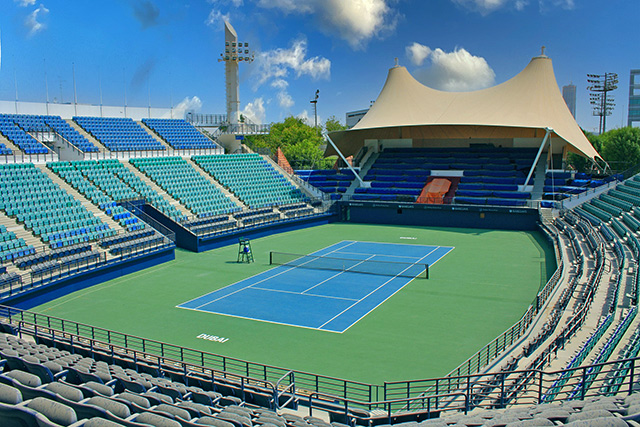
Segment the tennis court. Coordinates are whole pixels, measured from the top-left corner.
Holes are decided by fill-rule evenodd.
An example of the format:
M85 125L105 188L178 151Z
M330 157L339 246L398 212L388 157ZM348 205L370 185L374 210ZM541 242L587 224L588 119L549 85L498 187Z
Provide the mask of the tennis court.
M269 270L179 305L176 307L192 310L300 327L340 333L345 331L417 277L426 277L426 266L432 266L454 248L452 247L397 244L355 241L343 241L307 255L273 254L272 263L283 264Z

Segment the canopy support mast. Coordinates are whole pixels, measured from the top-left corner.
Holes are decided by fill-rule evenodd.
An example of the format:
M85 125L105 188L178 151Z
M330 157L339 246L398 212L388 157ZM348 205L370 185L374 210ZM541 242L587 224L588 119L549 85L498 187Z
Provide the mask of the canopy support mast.
M549 138L550 134L553 130L553 129L547 127L545 130L546 132L538 151L534 161L526 179L524 184L525 186L529 185L529 181L535 170L544 148Z
M342 152L338 148L328 135L328 133L324 131L323 135L325 138L335 150L351 171L359 182L361 187L369 188L371 186L370 182L366 182L362 180L362 179L356 171L352 166L346 159Z

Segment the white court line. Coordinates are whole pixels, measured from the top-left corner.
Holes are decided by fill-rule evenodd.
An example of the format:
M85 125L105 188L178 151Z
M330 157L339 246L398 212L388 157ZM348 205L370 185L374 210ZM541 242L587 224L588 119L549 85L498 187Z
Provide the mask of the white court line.
M316 294L303 294L306 296L321 297L321 298L341 300L352 301L357 301L357 299L340 297L329 296ZM302 293L283 290L275 289L271 289L255 287L250 288L253 289L272 292L284 293L296 295L303 295Z
M414 259L418 260L421 258L417 257L409 256L388 255L384 254L381 254L377 253L379 254L373 254L374 256L385 257L395 258L408 259ZM368 253L350 252L344 252L340 251L339 253L341 254L352 255L369 255Z
M388 280L356 302L339 313L333 317L323 324L318 327L322 328L355 306L389 283L393 280L399 277L399 275L413 266L413 265L406 268L399 273ZM418 260L419 261L427 257L432 253L440 247L436 247L430 252ZM358 319L353 324L360 320L373 310L373 309ZM413 279L407 281L407 283L400 288L396 292L403 288L407 284ZM382 302L376 306L374 309L378 307ZM385 301L388 299L386 297Z
M356 267L356 266L361 264L367 260L375 256L375 253L374 255L370 255L367 259L361 260L361 261L345 270L341 271L327 279L322 281L311 287L302 292L301 294L305 294L305 292L309 291L322 284L342 274L347 271L348 271L352 268Z
M213 303L235 294L253 286L264 282L285 273L291 271L299 266L296 266L271 275L259 281L246 286L230 293L224 295L220 297L209 301L194 308L198 309L209 304ZM340 248L327 253L332 253L338 251ZM312 261L310 260L300 265L302 265ZM355 243L353 242L345 246L345 247ZM328 255L326 254L321 256Z
M343 332L345 332L377 308L398 292L404 288L404 287L410 283L410 281L406 283L406 284L399 288L394 292L378 304L366 313L361 316L358 320L347 327ZM454 249L456 247L444 247L450 249L445 253L432 264L428 265L430 267L434 265L441 259ZM436 249L423 257L424 258L428 256L436 250L443 247L437 245Z
M210 314L215 314L225 316L261 322L287 326L296 327L318 331L325 332L335 333L340 334L345 331L338 331L323 329L296 324L283 322L280 322L262 319L244 316L230 314L213 311L205 310L193 309L195 308L180 307L176 307L179 308L198 312Z

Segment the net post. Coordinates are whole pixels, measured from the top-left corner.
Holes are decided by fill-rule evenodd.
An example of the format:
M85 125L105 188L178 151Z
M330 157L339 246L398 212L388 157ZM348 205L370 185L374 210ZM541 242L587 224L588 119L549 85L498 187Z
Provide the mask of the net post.
M270 251L269 256L269 265L273 265L273 251Z
M425 264L425 279L429 279L429 264Z

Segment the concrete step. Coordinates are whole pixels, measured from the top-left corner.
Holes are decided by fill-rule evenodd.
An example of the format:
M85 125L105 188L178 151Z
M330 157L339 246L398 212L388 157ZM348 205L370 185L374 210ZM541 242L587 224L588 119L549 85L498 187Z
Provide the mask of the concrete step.
M100 142L86 131L74 121L71 119L64 120L74 129L92 143L98 148L101 153L110 151Z
M3 211L0 215L0 225L4 225L8 231L13 232L17 238L22 238L28 245L32 245L37 251L41 251L45 246L44 242L38 237L34 236L32 232L26 229L23 224L18 223L14 218L7 216Z
M14 155L16 154L20 154L22 153L20 149L8 139L3 135L0 134L0 143L3 143L7 148L11 149Z
M145 132L164 146L168 152L173 149L164 139L160 137L152 130L141 121L137 121L139 122L136 122Z
M189 210L177 200L170 196L164 189L159 186L127 161L122 161L122 164L144 182L172 205L185 215L190 216L195 214Z
M185 160L199 173L220 190L221 192L244 210L250 209L239 199L235 195L225 188L209 174L201 168L194 162L189 158Z
M115 221L97 206L87 199L80 193L44 165L38 165L36 166L48 175L50 179L60 186L64 190L82 203L83 206L103 222L109 225L109 227L119 232L124 230L119 223Z

